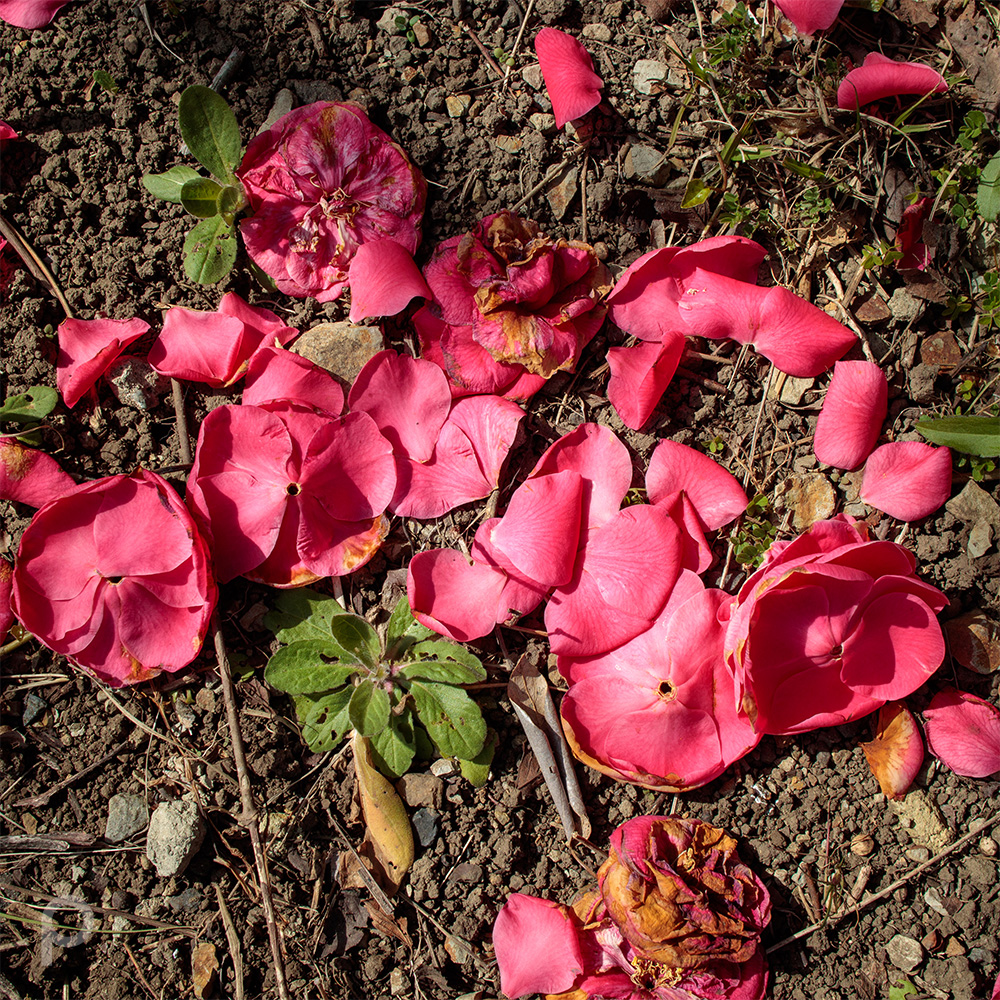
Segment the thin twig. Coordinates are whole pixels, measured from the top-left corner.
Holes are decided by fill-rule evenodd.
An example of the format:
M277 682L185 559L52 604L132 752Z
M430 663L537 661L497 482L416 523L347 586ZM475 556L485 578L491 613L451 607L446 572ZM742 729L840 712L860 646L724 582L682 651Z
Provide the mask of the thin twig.
M171 378L172 397L176 417L181 461L183 465L190 465L192 461L192 456L183 398L183 389L180 382L175 378Z
M504 75L496 61L482 43L473 29L469 24L465 23L463 26L483 56L487 64L499 80L504 80Z
M48 285L53 294L59 302L68 318L73 318L74 314L60 287L49 269L16 227L8 220L0 216L0 232L8 241L21 258L25 265L35 278Z
M233 966L235 1000L244 1000L245 995L243 965L240 940L220 886L216 882L215 887L218 904Z
M562 161L549 169L540 181L535 184L527 193L512 206L512 211L517 211L525 205L532 198L539 193L567 166L580 156L585 151L581 147L564 157Z
M126 739L96 761L70 776L56 783L43 793L17 800L12 804L16 807L37 808L46 806L54 795L96 770L126 750L130 748L130 740Z
M512 68L534 6L536 0L529 0L526 8L525 13L509 57L509 62L505 68L504 77L505 84L509 76Z

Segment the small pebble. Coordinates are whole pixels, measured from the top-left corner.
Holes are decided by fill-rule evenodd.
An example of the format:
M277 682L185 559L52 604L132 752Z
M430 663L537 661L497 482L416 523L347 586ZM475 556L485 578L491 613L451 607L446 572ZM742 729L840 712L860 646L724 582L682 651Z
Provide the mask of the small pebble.
M861 857L866 857L873 853L876 845L874 840L869 834L858 834L852 838L850 850L854 854Z
M993 838L988 836L981 839L979 846L980 853L987 857L996 857L998 853L998 842Z
M433 810L421 807L413 813L412 822L419 844L425 848L434 843L438 835L438 814Z
M897 934L886 945L887 956L892 965L905 972L910 972L920 965L924 957L924 950L920 943L912 938Z

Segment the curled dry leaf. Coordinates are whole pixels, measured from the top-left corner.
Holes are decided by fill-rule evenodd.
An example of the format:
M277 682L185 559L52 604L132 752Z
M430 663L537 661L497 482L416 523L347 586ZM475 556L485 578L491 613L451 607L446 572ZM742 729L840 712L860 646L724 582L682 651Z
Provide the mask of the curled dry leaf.
M880 710L876 732L872 741L861 744L867 761L883 792L890 799L900 799L910 787L923 762L924 750L919 728L913 716L901 701L887 702Z
M192 950L191 964L192 968L192 984L195 996L200 999L212 995L211 987L219 968L215 945L210 942L199 942Z
M972 611L946 623L944 627L952 657L962 666L981 674L990 674L1000 669L1000 625L981 611Z

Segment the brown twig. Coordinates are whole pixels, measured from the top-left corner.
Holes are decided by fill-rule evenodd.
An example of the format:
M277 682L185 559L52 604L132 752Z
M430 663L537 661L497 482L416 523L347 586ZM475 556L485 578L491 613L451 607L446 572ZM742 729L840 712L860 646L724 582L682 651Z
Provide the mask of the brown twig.
M122 942L122 946L134 966L138 980L153 1000L157 1000L157 994L150 985L136 959L131 949L127 943Z
M218 904L233 966L235 1000L244 1000L245 993L242 955L240 945L240 940L220 886L216 882L215 887Z
M28 270L38 280L48 285L53 294L59 302L68 318L73 318L74 314L66 298L51 272L20 232L10 221L0 215L0 232L8 241L21 258Z
M96 770L130 747L130 740L126 739L96 761L70 776L56 783L43 793L17 800L12 804L17 807L33 808L44 807L54 795Z
M504 75L499 66L490 53L483 44L473 29L469 24L465 23L463 26L481 53L489 67L499 80L504 80Z
M192 461L192 456L183 398L183 389L180 382L175 378L171 378L172 397L176 418L181 461L183 465L190 465Z

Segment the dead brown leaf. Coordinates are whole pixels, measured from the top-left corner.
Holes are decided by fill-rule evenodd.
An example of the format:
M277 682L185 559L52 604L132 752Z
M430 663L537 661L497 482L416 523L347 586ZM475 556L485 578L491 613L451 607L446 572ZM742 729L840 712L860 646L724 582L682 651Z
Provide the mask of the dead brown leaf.
M215 945L210 942L199 942L192 948L192 984L195 996L200 999L210 995L211 988L219 968Z

